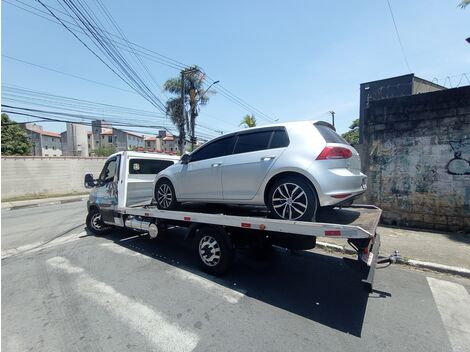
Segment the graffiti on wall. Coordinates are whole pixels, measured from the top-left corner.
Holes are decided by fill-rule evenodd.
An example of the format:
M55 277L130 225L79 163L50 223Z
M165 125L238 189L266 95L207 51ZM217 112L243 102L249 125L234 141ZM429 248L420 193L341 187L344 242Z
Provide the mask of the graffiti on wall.
M454 175L470 175L470 159L466 159L461 155L464 153L470 153L470 138L469 138L458 141L450 141L449 143L454 153L454 158L449 161L446 168L448 173Z

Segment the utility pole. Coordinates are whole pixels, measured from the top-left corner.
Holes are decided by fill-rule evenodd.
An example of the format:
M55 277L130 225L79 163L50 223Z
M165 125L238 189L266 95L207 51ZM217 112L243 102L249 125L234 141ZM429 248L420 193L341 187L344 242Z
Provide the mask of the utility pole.
M181 112L182 116L181 117L179 129L180 131L179 140L179 144L180 154L183 155L184 153L185 131L185 123L186 119L185 108L185 70L182 70L181 73Z
M334 128L335 125L335 119L334 121L335 112L333 111L329 111L329 113L331 114L332 120L332 124Z

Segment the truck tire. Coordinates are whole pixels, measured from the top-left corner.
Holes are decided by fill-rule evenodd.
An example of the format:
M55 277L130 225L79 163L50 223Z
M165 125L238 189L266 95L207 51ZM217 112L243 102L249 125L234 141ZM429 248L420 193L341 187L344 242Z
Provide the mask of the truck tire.
M113 228L113 226L108 225L103 222L101 218L101 214L99 210L95 208L91 208L89 212L86 219L86 226L89 231L93 234L97 236L102 236L107 234L110 233Z
M209 226L203 226L197 230L193 242L195 253L202 270L210 274L217 275L222 275L228 271L234 259L234 249L232 244L225 232Z
M318 207L318 202L316 194L311 185L309 185L306 181L299 177L294 176L292 177L284 177L277 180L272 184L267 197L266 204L270 211L270 215L272 218L289 220L308 221L315 221Z
M177 203L175 191L173 186L171 182L167 179L162 179L157 182L154 193L156 204L158 209L167 210L173 210L177 207Z

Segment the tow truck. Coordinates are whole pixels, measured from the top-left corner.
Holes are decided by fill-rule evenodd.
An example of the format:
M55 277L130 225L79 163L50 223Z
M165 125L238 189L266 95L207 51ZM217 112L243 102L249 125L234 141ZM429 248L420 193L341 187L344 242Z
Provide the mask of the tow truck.
M178 227L186 229L185 240L192 240L195 254L203 271L216 275L222 275L230 269L237 249L244 247L268 248L273 245L293 250L307 250L315 247L317 238L326 237L346 240L357 252L357 261L364 275L363 282L366 289L372 293L375 270L378 263L394 263L400 254L396 253L386 258L379 258L380 240L377 228L382 212L378 207L371 205L353 205L318 211L315 222L271 219L267 210L263 207L207 205L186 203L180 209L173 211L158 209L153 203L153 182L157 173L171 164L179 161L179 157L166 155L125 151L114 154L108 158L98 179L94 179L92 174L85 174L85 187L92 188L87 204L88 212L86 224L89 231L96 235L105 235L117 227L147 233L151 239L157 238L169 228Z

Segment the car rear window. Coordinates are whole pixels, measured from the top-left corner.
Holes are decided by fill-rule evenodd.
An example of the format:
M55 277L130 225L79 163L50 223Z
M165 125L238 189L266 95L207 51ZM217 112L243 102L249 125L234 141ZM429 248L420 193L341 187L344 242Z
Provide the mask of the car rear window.
M349 144L346 140L339 135L333 130L327 126L323 125L315 125L315 126L327 143L334 143Z
M175 163L173 161L165 160L139 159L131 159L129 163L129 174L157 174L161 171Z
M267 131L239 134L235 147L234 154L244 153L249 152L268 149L268 145L271 137L272 130Z
M272 149L276 148L287 147L289 144L289 139L285 130L275 130L273 136L271 140L270 147Z

